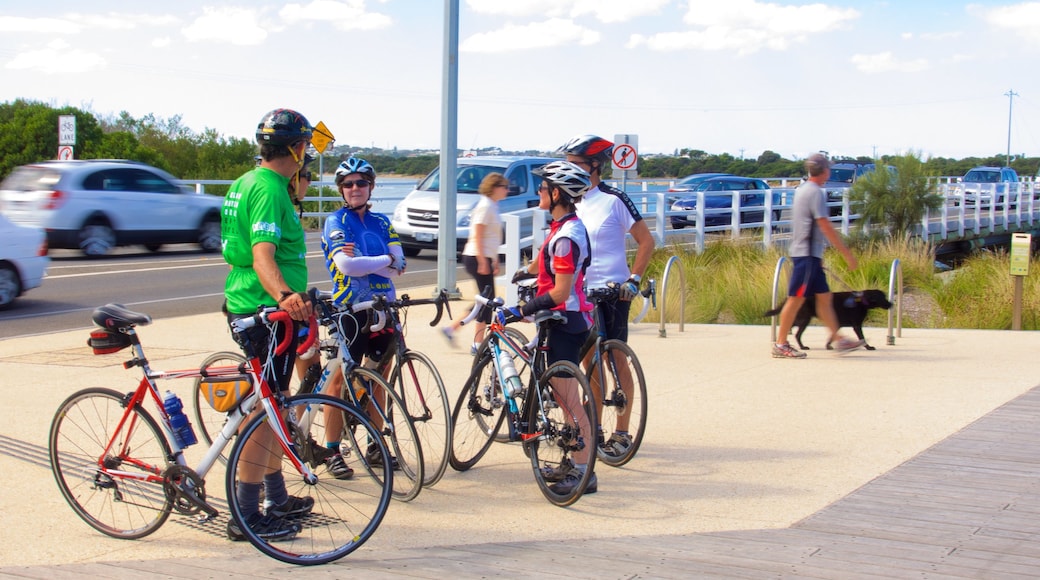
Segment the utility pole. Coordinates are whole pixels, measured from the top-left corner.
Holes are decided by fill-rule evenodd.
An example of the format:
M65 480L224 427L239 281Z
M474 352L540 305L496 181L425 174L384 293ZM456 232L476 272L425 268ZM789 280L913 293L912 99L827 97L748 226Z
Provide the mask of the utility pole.
M1012 90L1014 89L1010 89L1004 95L1009 97L1009 110L1008 133L1007 145L1006 162L1006 167L1010 167L1010 155L1011 133L1012 107L1014 97L1019 95Z

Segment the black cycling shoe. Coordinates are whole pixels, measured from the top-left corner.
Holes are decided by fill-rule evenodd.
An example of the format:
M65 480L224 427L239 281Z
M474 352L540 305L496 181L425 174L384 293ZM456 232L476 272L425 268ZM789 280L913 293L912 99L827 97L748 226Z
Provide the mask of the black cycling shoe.
M269 541L285 541L293 539L301 529L298 524L288 519L271 516L267 516L256 513L249 517L247 524L260 538ZM234 518L230 518L227 525L227 537L233 541L245 541L245 536Z
M379 451L378 446L370 444L366 452L365 458L369 465L376 467L383 467L382 455ZM399 471L400 467L398 459L392 455L388 453L390 459L392 471Z

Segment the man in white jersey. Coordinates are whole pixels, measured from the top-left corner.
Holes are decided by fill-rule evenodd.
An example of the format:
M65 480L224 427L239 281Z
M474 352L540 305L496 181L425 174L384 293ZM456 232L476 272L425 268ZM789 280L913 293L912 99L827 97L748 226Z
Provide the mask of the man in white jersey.
M605 331L606 339L618 339L627 343L629 313L632 300L639 291L641 279L656 247L654 238L634 203L625 193L601 182L602 170L610 161L614 143L594 135L581 135L572 139L557 151L566 155L568 161L581 167L589 173L592 186L577 206L577 215L585 225L591 242L591 262L586 273L586 291L606 287L611 283L621 284L618 300L604 303L598 314L603 318L598 322ZM628 432L629 411L617 418L617 429L608 440L600 443L603 452L617 456L623 455L633 442ZM629 233L637 244L636 253L630 269L628 262L626 239ZM623 389L631 400L631 377L622 377ZM587 367L592 352L582 361ZM599 384L593 384L593 389L598 392ZM627 364L618 366L627 370Z

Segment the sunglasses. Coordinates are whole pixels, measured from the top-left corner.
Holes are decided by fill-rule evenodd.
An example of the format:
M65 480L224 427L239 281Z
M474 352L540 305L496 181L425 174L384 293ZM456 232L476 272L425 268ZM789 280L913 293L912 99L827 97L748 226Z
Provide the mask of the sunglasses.
M312 181L312 172L303 172L299 173L299 179L303 180Z
M363 188L368 187L371 183L370 181L362 179L356 180L345 180L341 182L340 187L344 189L350 189L356 186L359 188Z

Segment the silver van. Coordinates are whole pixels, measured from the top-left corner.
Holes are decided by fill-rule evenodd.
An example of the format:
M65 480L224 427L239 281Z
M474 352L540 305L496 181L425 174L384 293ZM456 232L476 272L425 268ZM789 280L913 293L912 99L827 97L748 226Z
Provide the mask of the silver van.
M455 218L457 242L457 250L461 251L468 239L470 214L480 197L478 189L481 182L489 173L496 172L503 174L509 182L509 195L498 204L502 214L538 206L538 189L541 179L530 172L555 159L546 157L495 156L477 156L458 159L456 173L457 195L457 214ZM412 192L396 206L392 216L392 224L400 238L406 256L417 256L422 249L437 251L438 246L440 195L440 176L438 167L425 177Z

